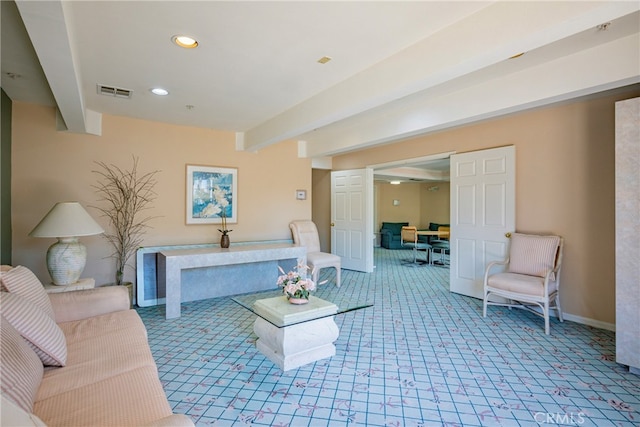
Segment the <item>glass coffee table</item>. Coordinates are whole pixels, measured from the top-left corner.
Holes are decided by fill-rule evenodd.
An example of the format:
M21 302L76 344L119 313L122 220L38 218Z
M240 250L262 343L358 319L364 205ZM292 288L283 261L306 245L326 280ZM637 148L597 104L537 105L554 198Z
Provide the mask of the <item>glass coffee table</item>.
M270 291L238 295L231 298L236 303L255 314L254 331L257 335L256 348L285 372L318 360L331 357L337 353L333 342L339 337L339 330L333 318L337 315L373 306L373 303L366 301L351 301L344 299L337 288L332 292L317 293L325 298L332 298L336 303L311 294L308 304L300 305L289 304L281 289Z

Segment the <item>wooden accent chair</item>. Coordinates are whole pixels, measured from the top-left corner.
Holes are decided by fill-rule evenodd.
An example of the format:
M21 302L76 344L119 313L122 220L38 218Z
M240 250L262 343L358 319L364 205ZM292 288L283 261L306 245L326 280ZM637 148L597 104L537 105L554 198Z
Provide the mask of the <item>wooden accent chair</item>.
M291 230L293 239L296 245L307 247L307 264L311 269L312 273L312 279L317 285L318 281L319 271L323 268L332 267L336 269L336 286L340 287L341 277L341 258L337 255L329 253L321 252L319 237L316 224L309 220L297 220L291 222L289 226Z
M553 235L535 235L516 233L512 233L510 240L509 254L507 260L491 262L487 265L484 277L483 310L483 317L486 317L488 304L527 309L533 313L544 318L545 322L545 334L549 335L549 315L551 307L556 309L559 321L563 321L559 298L560 276L564 241L562 237ZM491 275L490 270L497 265L505 265L504 271ZM491 296L501 297L507 300L489 301Z

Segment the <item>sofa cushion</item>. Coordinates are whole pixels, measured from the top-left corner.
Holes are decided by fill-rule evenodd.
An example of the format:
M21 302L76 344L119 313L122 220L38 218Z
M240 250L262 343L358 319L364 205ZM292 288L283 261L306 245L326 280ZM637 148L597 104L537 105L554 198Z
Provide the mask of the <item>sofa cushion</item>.
M48 295L39 279L27 268L23 266L17 266L9 270L0 272L0 281L2 285L2 290L19 295L30 301L42 309L49 317L54 318L54 312Z
M4 292L0 292L0 312L20 334L34 350L44 365L55 366L64 366L67 358L67 349L64 334L55 322L40 308L26 299L16 294Z
M113 376L61 394L57 394L42 400L36 400L33 412L49 426L140 426L171 415L172 411L158 376L156 367L146 366L118 375Z
M66 336L69 356L65 368L45 369L43 380L35 399L34 413L49 425L130 425L139 426L173 414L157 374L157 369L147 341L146 329L135 309L97 316L82 320L60 323L60 327Z
M1 316L0 323L1 330L0 337L0 362L2 367L0 371L0 386L4 400L5 396L25 411L29 412L33 410L34 399L43 377L43 369L42 362L17 331L5 318ZM6 409L3 403L2 412Z
M394 235L400 235L403 226L407 226L410 224L407 222L400 222L396 223L388 222L383 222L381 227L381 231L385 231L383 230L389 231Z
M439 227L450 227L450 224L446 224L436 223L430 222L429 226L429 230L432 231L438 231Z
M36 427L46 427L46 425L36 416L28 411L24 410L2 394L0 405L1 410L0 413L0 425L5 426Z
M511 238L510 256L509 263L508 272L533 276L544 277L548 270L553 270L555 263L555 259L560 240L559 236L551 236L529 235L518 233L512 233ZM552 276L550 280L556 280Z
M35 400L45 399L55 395L67 393L127 372L145 366L156 366L148 344L146 330L138 314L133 310L127 310L78 321L66 322L58 324L65 334L68 351L67 365L63 368L49 369L45 370L43 381Z

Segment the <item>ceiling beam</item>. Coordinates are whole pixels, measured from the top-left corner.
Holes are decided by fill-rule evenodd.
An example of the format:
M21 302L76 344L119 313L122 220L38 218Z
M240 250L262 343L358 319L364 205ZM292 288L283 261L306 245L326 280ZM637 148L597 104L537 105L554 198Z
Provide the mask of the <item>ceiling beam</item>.
M72 27L69 23L70 15L65 12L66 6L64 2L58 0L38 1L17 0L16 4L56 102L60 115L64 123L63 127L72 132L100 134L100 129L96 128L101 122L97 112L90 112L87 120L79 72L75 59L74 48L71 42L71 36L70 32Z
M536 49L637 10L637 5L632 2L568 2L560 4L556 2L528 2L524 8L521 2L496 2L465 19L454 24L395 55L243 133L243 149L254 151L275 143L307 133L393 102L417 92L426 90L493 65L517 53ZM323 149L307 147L309 152L319 152Z
M459 91L417 95L400 106L392 105L301 136L306 142L306 153L308 157L335 155L437 131L511 113L525 110L640 82L640 38L635 34L583 51L516 72L504 75L498 75L493 79L469 86Z

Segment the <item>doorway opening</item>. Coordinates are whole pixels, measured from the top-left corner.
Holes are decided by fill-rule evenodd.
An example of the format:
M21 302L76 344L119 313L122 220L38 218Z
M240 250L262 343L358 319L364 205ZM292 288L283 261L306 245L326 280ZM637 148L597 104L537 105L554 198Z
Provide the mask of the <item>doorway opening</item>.
M456 152L447 152L433 155L368 166L373 169L374 181L374 203L373 218L375 241L375 246L382 244L379 232L382 222L407 222L421 229L429 228L430 223L445 224L450 224L450 156Z

